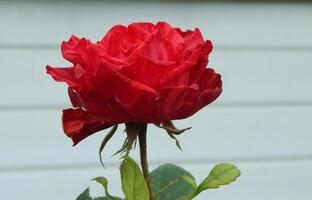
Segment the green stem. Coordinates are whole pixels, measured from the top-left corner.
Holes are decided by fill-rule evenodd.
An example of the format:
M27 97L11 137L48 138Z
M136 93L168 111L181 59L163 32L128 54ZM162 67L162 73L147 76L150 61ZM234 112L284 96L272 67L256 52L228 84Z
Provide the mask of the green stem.
M154 200L151 188L151 184L148 167L147 156L147 151L146 138L147 128L147 124L144 124L141 129L139 135L140 154L141 164L142 169L144 178L145 178L149 191L150 196L150 200Z

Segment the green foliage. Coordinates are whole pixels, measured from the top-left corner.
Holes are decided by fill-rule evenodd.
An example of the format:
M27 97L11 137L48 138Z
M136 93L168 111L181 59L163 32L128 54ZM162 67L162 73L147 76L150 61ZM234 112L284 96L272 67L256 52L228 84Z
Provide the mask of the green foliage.
M149 200L149 197L150 198L147 184L141 171L137 164L130 157L126 156L120 167L121 178L122 184L122 189L125 195L127 200Z
M192 175L188 172L182 168L174 165L169 164L161 166L155 170L151 173L152 185L153 192L156 193L156 200L191 200L195 198L199 194L203 191L207 189L211 189L221 187L219 186L229 184L234 181L235 181L238 176L240 176L240 172L237 167L231 164L226 163L222 163L215 166L207 177L203 180L201 184L197 187L196 183Z
M98 197L94 198L90 197L90 189L88 188L85 190L78 196L76 200L120 200L118 199L110 199L106 197Z
M156 200L170 200L177 199L183 196L191 194L195 191L193 185L189 183L192 182L196 183L195 182L193 176L187 171L180 167L171 164L167 164L159 167L153 171L151 173L152 192L154 193L155 199ZM187 180L189 181L184 181Z
M90 196L90 189L88 188L86 189L78 196L76 200L92 200L92 198Z
M218 188L222 185L229 184L234 181L240 176L240 170L234 165L227 163L222 163L215 166L204 180L197 186L194 177L186 170L178 166L170 164L166 164L159 167L151 172L150 175L154 200L192 200L204 190ZM122 185L122 189L126 197L126 200L149 200L150 197L147 184L139 167L129 156L125 156L123 161L121 164L120 169ZM104 177L98 177L93 179L93 180L102 185L105 191L105 196L94 198L90 197L90 192L88 187L83 193L82 192L76 200L122 200L122 198L111 196L108 190L108 180Z
M231 164L227 163L222 163L215 166L208 175L197 188L193 194L189 195L187 195L179 199L180 200L190 200L194 198L203 191L209 189L219 188L222 185L230 184L232 182L236 180L236 178L240 176L240 170L235 166ZM194 183L192 183L192 180L188 180L184 179L187 181L194 186Z
M105 196L104 200L118 200L122 198L116 197L115 197L111 195L110 194L108 190L108 182L106 178L104 177L98 177L93 179L91 179L97 182L102 185L105 191ZM100 196L98 200L101 200L101 198ZM92 199L95 200L97 199Z
M222 163L215 166L210 173L202 182L199 186L197 190L198 194L199 193L202 191L207 189L218 188L222 185L230 184L232 182L236 180L236 178L240 176L240 170L235 166L231 164L227 163Z
M105 190L105 196L101 197L96 197L94 198L90 197L90 189L88 188L82 193L80 194L76 200L122 200L121 198L117 197L111 196L108 191L108 182L106 178L104 177L98 177L93 179L91 179L97 182L103 186Z

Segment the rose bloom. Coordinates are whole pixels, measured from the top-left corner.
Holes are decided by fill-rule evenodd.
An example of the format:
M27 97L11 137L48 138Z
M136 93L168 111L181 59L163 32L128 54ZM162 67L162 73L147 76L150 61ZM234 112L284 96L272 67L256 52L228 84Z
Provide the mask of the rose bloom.
M54 68L50 66L46 67L48 73L58 82L66 82L68 86L68 92L73 108L63 110L63 128L66 135L73 139L74 145L93 133L121 123L148 123L161 124L172 120L186 118L192 115L205 106L212 102L221 94L222 88L221 76L212 69L207 67L209 54L212 50L212 44L209 40L205 41L199 29L183 31L164 22L160 22L155 25L151 23L134 23L127 26L119 25L112 27L100 41L93 43L89 39L72 36L67 42L63 42L61 46L63 57L73 64L69 67Z

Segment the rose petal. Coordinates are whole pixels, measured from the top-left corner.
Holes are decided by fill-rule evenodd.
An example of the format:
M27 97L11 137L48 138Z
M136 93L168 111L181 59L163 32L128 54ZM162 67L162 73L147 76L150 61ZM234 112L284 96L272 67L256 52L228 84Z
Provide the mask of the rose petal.
M48 65L46 67L47 73L51 75L54 80L60 82L65 82L67 83L69 87L74 88L81 88L81 87L78 81L75 77L74 69L73 67L63 68L55 68Z
M99 131L110 127L118 123L118 122L111 119L108 120L90 113L82 110L83 109L77 108L79 109L69 109L63 110L62 123L63 121L63 128L66 135L72 139L74 144L72 145L75 145L85 138L94 133Z
M128 65L124 66L120 69L120 73L121 73L126 76L143 84L147 85L153 88L157 88L157 84L158 85L160 80L164 79L165 76L177 66L175 62L159 63L152 62L151 60L143 58L144 57L138 57L134 62Z
M188 79L188 75L184 76L183 75L188 72L193 69L191 68L197 67L197 63L199 58L201 54L201 46L198 45L196 49L195 48L191 55L192 56L189 56L188 60L178 67L177 67L169 73L161 80L159 81L159 85L163 86L165 85L169 86L176 85L187 85Z
M212 45L211 41L207 40L203 46L202 47L201 54L198 60L197 66L192 68L189 73L189 75L188 84L190 85L195 83L201 78L202 74L206 68L206 67L208 63L208 58L209 54L212 50Z
M184 102L182 106L178 109L176 113L174 114L173 119L181 119L186 118L192 115L205 106L211 103L212 102L221 94L222 90L222 83L220 74L215 73L213 69L207 68L202 75L201 79L198 82L199 90L198 88L197 92L192 93L187 97L186 97Z
M156 26L158 30L160 30L162 34L162 35L166 40L170 42L175 49L180 54L182 53L185 43L184 39L183 38L176 29L172 27L172 26L165 22L158 22Z

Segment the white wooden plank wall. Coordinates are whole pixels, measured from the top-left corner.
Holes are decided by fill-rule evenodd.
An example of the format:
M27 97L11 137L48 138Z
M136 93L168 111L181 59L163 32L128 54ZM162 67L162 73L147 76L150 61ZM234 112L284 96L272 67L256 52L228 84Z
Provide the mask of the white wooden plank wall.
M216 3L201 1L191 2L167 1L119 1L64 2L60 1L0 1L0 185L1 199L50 200L72 200L87 186L92 185L92 194L100 194L101 188L87 181L94 177L102 175L109 178L111 191L115 194L121 193L118 169L118 158L109 156L120 147L124 134L121 129L108 146L104 157L107 164L107 169L102 169L97 156L97 150L104 133L99 133L87 139L75 148L71 148L71 142L62 132L60 119L61 109L69 106L65 86L54 82L46 75L44 66L48 64L59 66L68 64L61 57L59 46L62 40L66 40L73 34L90 38L94 41L99 40L111 26L119 23L126 24L136 21L156 21L165 20L176 26L187 28L199 27L205 36L214 42L215 49L212 54L210 65L223 75L224 91L220 99L213 106L204 109L189 119L177 122L180 127L193 126L191 130L179 137L184 149L181 153L174 144L161 130L151 126L148 138L151 169L168 162L180 164L191 171L199 181L204 178L215 162L232 161L242 169L242 176L234 184L219 190L209 191L196 199L201 200L211 199L260 200L289 200L293 199L310 200L312 195L310 187L312 160L312 134L311 130L312 108L312 36L312 3L241 3L228 2ZM134 151L132 156L138 159L138 152Z

